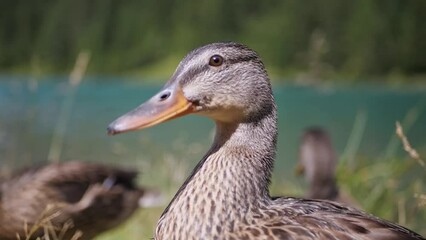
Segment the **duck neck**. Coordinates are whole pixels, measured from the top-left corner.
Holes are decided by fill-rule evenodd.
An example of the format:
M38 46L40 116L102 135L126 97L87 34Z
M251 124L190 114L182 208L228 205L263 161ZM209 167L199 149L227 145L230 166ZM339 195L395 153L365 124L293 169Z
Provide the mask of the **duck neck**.
M275 156L276 141L277 135L276 128L271 129L270 119L266 118L259 121L235 124L217 123L217 129L215 141L210 152L211 154L207 156L203 167L207 168L211 172L221 172L222 176L218 176L221 182L214 181L212 184L220 184L221 188L240 194L240 196L229 196L229 192L223 197L231 197L230 202L235 200L240 203L251 204L258 203L260 199L269 199L269 193L268 189Z
M337 186L336 179L333 177L323 177L325 178L317 179L314 181L310 182L310 187L308 195L309 198L321 199L336 200L339 195L339 191Z
M248 212L266 205L270 200L268 189L275 155L277 135L276 120L276 111L273 105L270 111L261 118L241 123L232 123L216 122L216 135L213 145L191 174L164 212L158 224L156 232L158 239L164 239L159 236L165 236L169 238L176 236L189 238L196 236L210 237L224 230L232 231L233 224L244 218ZM222 229L211 228L218 226Z

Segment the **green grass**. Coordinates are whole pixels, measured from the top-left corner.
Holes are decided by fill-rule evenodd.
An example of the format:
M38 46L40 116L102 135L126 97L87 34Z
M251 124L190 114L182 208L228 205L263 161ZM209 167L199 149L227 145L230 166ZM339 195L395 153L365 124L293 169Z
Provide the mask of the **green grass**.
M152 239L153 235L156 224L164 208L151 208L149 209L141 209L128 221L124 224L117 228L107 232L103 234L96 238L98 240L111 240L134 239Z
M424 221L426 218L426 207L422 204L422 200L415 196L426 193L425 177L426 173L423 168L420 168L416 161L411 159L390 158L374 159L367 159L357 158L357 165L353 170L341 164L338 170L338 176L341 187L345 192L350 192L359 203L364 210L382 218L395 222L414 230L426 236L426 229L424 229Z

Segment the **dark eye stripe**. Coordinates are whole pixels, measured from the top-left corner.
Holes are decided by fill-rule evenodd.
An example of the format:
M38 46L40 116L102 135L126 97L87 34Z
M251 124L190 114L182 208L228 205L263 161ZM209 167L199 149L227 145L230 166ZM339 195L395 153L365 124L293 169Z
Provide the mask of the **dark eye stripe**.
M181 80L180 80L182 84L184 84L188 83L192 79L201 73L207 71L209 69L209 65L204 65L202 66L190 69L181 76Z
M235 63L251 61L256 59L258 58L254 55L243 55L245 56L240 56L236 58L231 58L227 59L227 62L231 64L235 64Z

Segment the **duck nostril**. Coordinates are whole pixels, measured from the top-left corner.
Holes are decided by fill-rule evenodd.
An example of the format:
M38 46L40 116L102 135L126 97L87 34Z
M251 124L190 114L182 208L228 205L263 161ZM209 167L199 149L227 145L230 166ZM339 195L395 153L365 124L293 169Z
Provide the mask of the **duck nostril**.
M170 97L171 93L171 92L168 91L163 93L160 95L160 101L163 101Z

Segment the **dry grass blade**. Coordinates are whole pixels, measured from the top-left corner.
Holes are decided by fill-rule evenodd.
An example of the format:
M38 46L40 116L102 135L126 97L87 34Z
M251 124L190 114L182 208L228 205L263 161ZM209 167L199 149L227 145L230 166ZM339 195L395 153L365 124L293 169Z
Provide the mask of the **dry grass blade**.
M90 58L90 52L80 52L76 61L74 68L71 73L69 79L69 83L70 87L68 89L63 103L61 107L58 119L57 124L54 131L52 140L48 155L48 160L52 162L59 162L61 154L66 131L68 123L71 113L73 105L76 89L78 87L82 80L86 71Z
M71 240L77 240L82 239L80 238L84 235L83 234L79 229L78 232L77 230L73 236L72 236Z
M410 157L414 159L424 168L425 168L425 163L418 153L411 145L404 133L401 125L397 120L396 125L396 133L397 135L401 140L403 144L404 150L408 153Z
M80 84L81 80L82 80L87 68L88 64L90 60L90 53L88 52L82 51L84 52L80 52L77 58L74 68L71 73L69 79L69 81L72 86L76 86Z
M49 205L41 215L39 219L29 228L27 223L24 225L25 239L26 240L34 239L34 235L40 230L42 229L43 233L41 237L35 238L38 240L62 240L67 232L73 229L74 225L71 219L64 223L60 228L56 226L52 223L53 219L60 216L61 212L55 209L55 207ZM82 232L78 230L72 235L71 240L77 240L81 239ZM18 233L17 235L17 240L23 239Z
M415 194L414 197L418 199L420 203L419 204L419 205L424 207L425 205L426 207L426 195L424 194Z
M401 125L397 120L396 125L396 132L397 136L401 139L404 149L409 155L412 158L418 162L420 166L422 166L425 170L425 163L418 153L411 145L404 133ZM421 207L426 205L426 195L424 194L415 194L414 197L418 199L418 203Z

